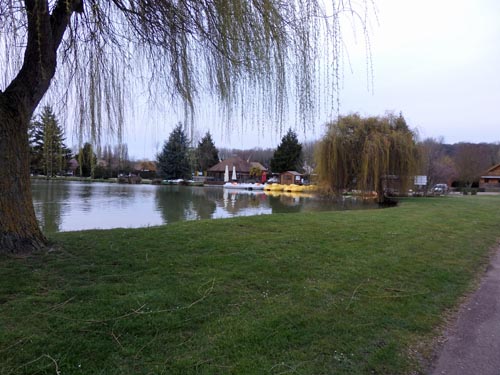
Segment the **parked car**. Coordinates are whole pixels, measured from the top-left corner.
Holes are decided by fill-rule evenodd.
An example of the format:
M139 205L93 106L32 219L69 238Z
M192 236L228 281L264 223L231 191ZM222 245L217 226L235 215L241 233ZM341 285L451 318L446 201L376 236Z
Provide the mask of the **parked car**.
M448 185L446 184L438 184L434 185L431 191L435 194L446 194L448 191Z

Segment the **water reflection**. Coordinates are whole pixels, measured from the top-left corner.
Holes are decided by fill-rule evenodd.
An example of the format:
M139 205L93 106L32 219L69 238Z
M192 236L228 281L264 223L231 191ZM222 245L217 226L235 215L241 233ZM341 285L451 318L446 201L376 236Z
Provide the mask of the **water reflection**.
M300 203L301 205L300 198L287 195L286 193L279 195L269 195L269 205L273 208L273 212L284 212L289 213L300 212L302 208L301 209Z
M43 181L43 183L32 183L32 194L34 202L35 213L39 221L40 226L45 233L59 232L62 220L61 215L69 196L69 185L64 183L60 183L57 181ZM41 185L45 188L40 188Z
M208 219L212 218L216 210L216 205L217 195L215 191L202 188L192 188L181 186L158 186L155 196L155 199L158 211L160 212L164 223L171 223L176 221L187 220ZM222 189L216 189L219 194Z
M255 192L232 190L227 190L217 187L154 186L150 185L125 185L110 183L90 183L59 181L32 180L33 200L37 217L44 232L48 233L64 231L101 228L105 229L119 227L140 227L173 223L177 221L207 219L277 213L342 209L368 208L373 206L361 206L350 199L339 203L311 198L303 194L293 193L267 195L263 192Z
M221 189L216 189L216 191L210 191L204 188L198 189L192 189L192 194L191 201L192 209L195 214L194 219L208 219L212 218L216 210L217 206L216 202L220 197Z
M265 194L259 191L231 190L223 189L223 211L227 214L224 216L247 216L273 213L270 207Z
M92 191L93 187L92 184L84 184L80 186L80 188L77 193L79 198L80 205L83 211L88 212L91 210L91 203Z

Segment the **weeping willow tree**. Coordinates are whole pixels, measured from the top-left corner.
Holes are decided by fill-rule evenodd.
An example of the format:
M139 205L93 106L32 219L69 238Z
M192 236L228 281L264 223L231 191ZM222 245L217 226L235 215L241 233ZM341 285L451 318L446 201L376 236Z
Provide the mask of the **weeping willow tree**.
M260 98L258 109L280 120L287 107L287 98L294 97L296 112L302 115L317 110L318 77L319 61L327 62L322 70L328 74L327 85L335 93L338 84L339 56L341 51L340 18L344 14L364 25L367 3L360 4L360 9L353 9L349 1L328 1L327 7L318 0L28 0L0 0L0 64L3 74L0 89L0 252L28 252L44 246L46 241L38 226L32 204L29 176L28 125L33 113L48 91L67 104L67 110L79 125L82 136L97 144L103 133L112 132L120 138L125 120L125 110L134 100L133 87L148 87L150 94L164 104L183 106L187 118L193 117L196 101L208 94L229 113L233 107L256 108L248 105L249 98ZM319 60L323 52L329 59Z
M403 116L388 115L384 117L373 117L363 118L356 114L340 117L337 121L330 123L326 134L319 144L316 155L317 171L319 179L324 186L337 194L347 191L356 189L365 194L375 191L379 201L383 201L389 188L396 188L401 191L406 191L409 187L417 169L419 156L415 133L408 127Z

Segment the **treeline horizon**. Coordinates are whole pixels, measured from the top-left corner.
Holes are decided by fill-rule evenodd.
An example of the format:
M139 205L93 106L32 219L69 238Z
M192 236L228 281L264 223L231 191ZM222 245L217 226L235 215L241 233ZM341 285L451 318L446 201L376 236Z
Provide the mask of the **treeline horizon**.
M466 141L453 143L446 143L442 140L434 138L427 138L418 142L422 158L419 173L428 176L429 184L442 183L447 183L451 185L454 181L470 182L472 180L478 180L481 174L493 166L500 163L500 142L470 142ZM269 147L237 148L222 147L218 148L220 161L235 156L249 161L258 162L265 166L269 167L276 148ZM314 157L315 149L320 140L302 142L302 162L313 170L316 164ZM134 162L149 161L147 157L129 161Z
M35 174L58 175L72 170L74 174L82 176L89 175L96 175L107 178L123 173L130 173L136 170L151 171L151 178L156 172L158 158L129 158L127 143L118 143L114 146L109 144L96 146L87 141L81 146L69 148L64 144L64 132L50 106L45 106L41 114L34 118L30 126L30 140L31 172ZM414 140L419 150L418 174L427 176L429 185L440 183L454 184L458 186L471 186L477 183L481 174L500 162L500 142L467 142L445 143L443 138L427 138L422 140ZM201 154L217 152L217 157L211 155L209 164L236 156L248 161L258 162L269 169L273 167L272 160L283 145L291 142L300 146L300 156L295 158L299 162L291 164L295 170L308 174L312 173L317 166L315 153L321 139L299 143L294 130L288 129L292 140L286 140L287 136L283 137L281 144L274 147L233 148L216 146L208 131L205 137L209 136L209 149ZM196 152L197 147L186 136L185 143L190 172L205 171L212 165L196 162L207 158ZM293 148L285 148L283 152L293 152ZM77 160L78 168L74 165L73 160Z

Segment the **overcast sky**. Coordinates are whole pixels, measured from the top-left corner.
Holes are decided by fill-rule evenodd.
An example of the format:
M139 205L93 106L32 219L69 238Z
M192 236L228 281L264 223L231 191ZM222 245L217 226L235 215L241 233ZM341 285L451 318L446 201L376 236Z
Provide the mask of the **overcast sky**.
M341 114L357 112L363 115L382 115L387 111L402 112L410 126L417 130L421 139L429 137L443 137L446 143L454 143L462 141L479 142L496 142L500 141L500 29L500 0L374 0L377 8L377 17L371 17L370 44L372 54L373 84L367 73L367 60L363 39L356 41L350 36L350 30L343 30L347 44L351 64L344 64L344 77L340 94ZM217 147L251 148L256 147L276 147L282 138L273 130L266 132L261 127L248 124L242 129L229 133L221 130L221 125L204 121L202 112L197 123L198 134L203 135L208 129L212 133ZM138 129L145 124L131 125L127 131L126 140L130 156L137 158L154 158L177 121L173 115L146 126L145 132ZM329 115L325 113L316 126L305 134L298 131L301 141L320 138Z

